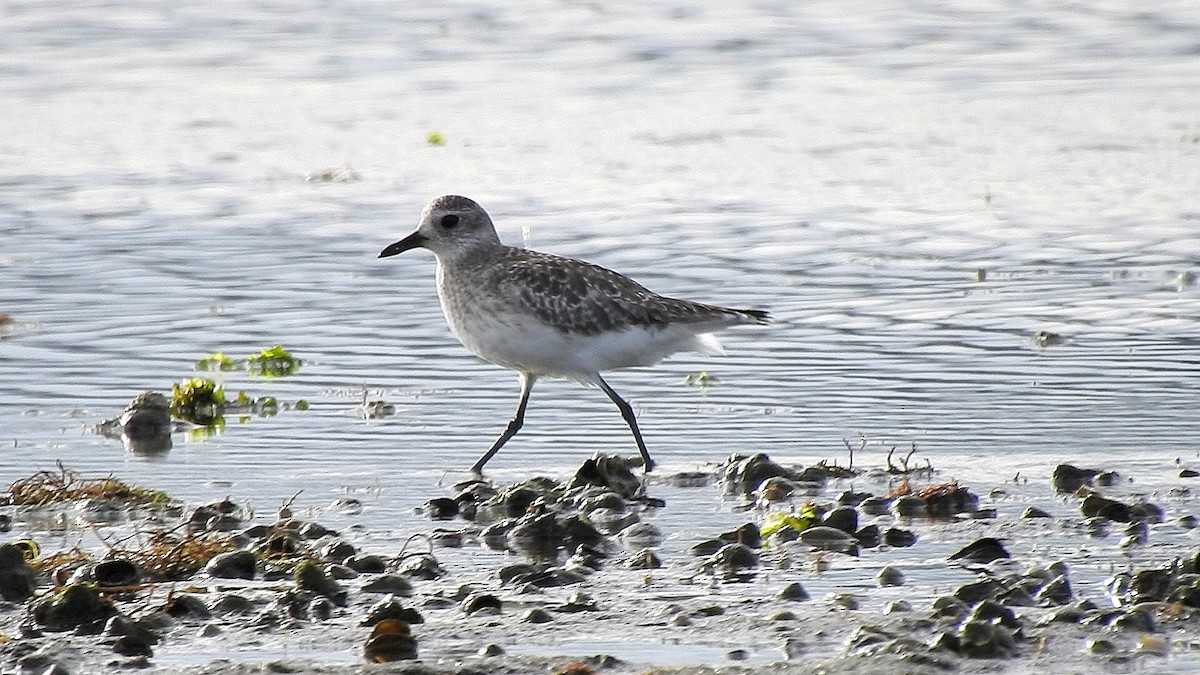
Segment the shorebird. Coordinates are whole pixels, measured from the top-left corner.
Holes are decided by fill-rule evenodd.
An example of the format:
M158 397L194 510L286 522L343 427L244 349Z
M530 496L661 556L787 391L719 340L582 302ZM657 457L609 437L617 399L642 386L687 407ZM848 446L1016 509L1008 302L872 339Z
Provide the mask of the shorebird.
M532 387L539 378L567 378L600 388L618 408L633 435L647 473L654 467L631 406L609 386L600 373L619 368L653 365L677 351L722 352L720 344L710 333L735 324L767 324L771 319L766 311L734 309L660 296L617 272L587 262L502 244L487 211L469 198L451 195L434 198L423 210L417 231L385 248L378 257L390 257L415 248L427 248L437 257L436 286L445 319L455 337L470 351L485 360L518 373L522 390L515 413L502 433L471 469L476 474L522 426Z

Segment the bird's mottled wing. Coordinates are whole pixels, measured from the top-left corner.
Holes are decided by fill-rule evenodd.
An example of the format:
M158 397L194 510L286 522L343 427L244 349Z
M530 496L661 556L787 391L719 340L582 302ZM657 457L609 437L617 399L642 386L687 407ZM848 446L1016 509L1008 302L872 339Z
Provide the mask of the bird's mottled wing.
M589 335L633 325L665 324L665 317L657 316L648 301L658 297L630 279L610 270L581 261L518 249L512 251L502 265L497 265L495 281L507 297L540 320L564 332Z
M660 327L673 323L724 324L740 323L748 319L738 311L660 296L621 274L590 263L522 249L506 249L503 264L496 265L494 283L515 303L544 322L562 331L587 335L633 326Z

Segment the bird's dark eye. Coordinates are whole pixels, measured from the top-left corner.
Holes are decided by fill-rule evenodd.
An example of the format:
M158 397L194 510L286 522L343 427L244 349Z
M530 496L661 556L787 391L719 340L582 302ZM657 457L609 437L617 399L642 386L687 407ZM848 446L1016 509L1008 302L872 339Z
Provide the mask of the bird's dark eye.
M460 219L458 215L446 215L441 218L440 222L441 228L450 229L454 227L458 224Z

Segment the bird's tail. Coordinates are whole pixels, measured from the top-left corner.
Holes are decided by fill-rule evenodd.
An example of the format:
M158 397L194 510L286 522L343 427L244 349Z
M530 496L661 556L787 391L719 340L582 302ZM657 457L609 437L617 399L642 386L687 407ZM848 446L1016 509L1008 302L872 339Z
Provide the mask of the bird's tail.
M754 323L762 325L768 324L772 322L772 318L768 312L764 310L746 309L729 310L730 311L747 319L747 323Z

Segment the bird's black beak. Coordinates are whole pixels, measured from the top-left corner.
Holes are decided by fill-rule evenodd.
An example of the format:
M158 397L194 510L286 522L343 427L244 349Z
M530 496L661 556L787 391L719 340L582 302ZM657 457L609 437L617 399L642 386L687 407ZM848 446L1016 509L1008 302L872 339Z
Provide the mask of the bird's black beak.
M379 254L378 258L390 257L418 247L422 247L427 240L425 236L419 232L415 232L405 238L388 246Z

